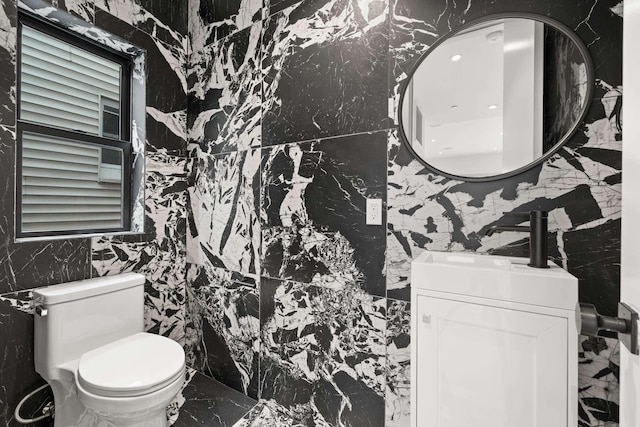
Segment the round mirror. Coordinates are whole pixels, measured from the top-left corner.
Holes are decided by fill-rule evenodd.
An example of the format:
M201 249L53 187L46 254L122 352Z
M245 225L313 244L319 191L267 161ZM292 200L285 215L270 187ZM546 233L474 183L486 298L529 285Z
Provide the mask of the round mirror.
M565 141L572 136L586 115L593 88L593 69L587 49L578 37L564 25L545 17L527 14L493 15L470 23L438 40L419 60L404 89L400 103L400 127L408 148L429 167L444 175L469 181L484 181L502 178L519 173L542 161L558 150Z

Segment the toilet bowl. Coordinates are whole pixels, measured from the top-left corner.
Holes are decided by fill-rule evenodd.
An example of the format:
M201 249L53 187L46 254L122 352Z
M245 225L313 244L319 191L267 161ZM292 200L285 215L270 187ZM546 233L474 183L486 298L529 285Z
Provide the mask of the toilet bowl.
M163 427L167 425L166 408L185 383L185 358L183 348L171 339L143 332L143 294L144 276L136 274L125 274L42 288L34 292L34 301L37 306L35 324L35 350L36 370L52 386L55 406L55 426L110 427L114 426Z

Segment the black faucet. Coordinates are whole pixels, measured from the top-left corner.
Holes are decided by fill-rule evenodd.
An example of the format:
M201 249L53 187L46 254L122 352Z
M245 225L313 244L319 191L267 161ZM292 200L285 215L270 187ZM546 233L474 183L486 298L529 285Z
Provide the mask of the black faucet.
M530 226L519 226L495 225L489 228L485 234L489 236L497 232L509 231L520 232L530 232L529 244L530 248L530 257L529 266L537 268L549 268L548 263L548 251L547 247L548 233L548 211L535 211L526 212L509 212L504 214L517 216L530 221Z

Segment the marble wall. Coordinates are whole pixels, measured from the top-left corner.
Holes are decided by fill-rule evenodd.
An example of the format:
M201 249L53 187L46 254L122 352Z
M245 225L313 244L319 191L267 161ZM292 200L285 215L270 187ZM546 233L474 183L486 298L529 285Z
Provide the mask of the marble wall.
M513 223L502 212L549 209L553 259L580 279L580 299L611 315L619 298L621 143L621 2L482 1L412 0L194 0L167 2L147 0L49 0L56 6L145 48L148 55L145 235L18 244L13 241L13 175L14 171L16 3L4 0L0 9L0 130L0 248L0 355L0 424L14 425L11 414L18 398L42 382L32 368L32 319L21 302L29 297L29 289L53 283L127 271L146 273L146 328L183 342L192 367L262 401L260 409L283 425L343 426L407 426L409 413L410 339L410 262L424 250L471 251L525 256L528 241L518 234L483 235L490 225ZM416 59L440 36L475 17L510 9L546 14L573 28L588 45L596 68L596 95L587 118L574 138L549 161L519 176L489 183L464 183L433 174L412 158L399 141L396 118L399 89ZM603 338L580 339L580 427L617 426L618 347L616 341ZM382 198L384 226L365 226L365 199Z
M188 149L189 213L187 235L187 313L186 344L193 367L263 401L263 408L277 419L294 418L299 425L336 426L407 426L409 410L410 342L410 262L424 250L467 251L526 256L528 239L515 233L483 235L491 225L515 223L504 212L540 209L549 210L553 259L580 279L580 299L611 315L619 298L621 143L621 74L622 2L599 2L504 1L388 0L251 0L235 1L190 0L188 27L192 52L188 68ZM584 124L562 150L543 164L516 177L487 183L465 183L433 174L410 156L399 141L396 116L400 87L416 60L438 37L479 16L518 9L550 16L574 29L589 48L596 67L596 95ZM618 343L604 338L580 339L580 426L617 425ZM385 226L365 226L365 199L382 198Z
M52 13L54 6L131 42L147 51L146 136L146 184L145 233L137 236L124 236L94 239L83 238L27 243L14 243L14 205L15 99L15 72L17 3L13 0L3 0L0 11L0 180L3 184L0 190L0 343L0 425L14 426L13 411L18 400L43 382L33 369L33 319L22 300L29 299L30 289L41 286L128 271L141 272L147 276L145 300L145 326L147 330L167 335L183 343L185 334L184 317L186 270L187 187L186 180L186 131L187 103L186 62L188 54L186 2L157 2L141 0L24 0L25 4L42 14Z

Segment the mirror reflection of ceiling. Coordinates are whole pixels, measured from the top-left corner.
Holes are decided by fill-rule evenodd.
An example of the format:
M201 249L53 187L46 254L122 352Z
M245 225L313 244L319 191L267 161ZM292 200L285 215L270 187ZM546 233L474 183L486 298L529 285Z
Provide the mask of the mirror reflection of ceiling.
M534 162L552 148L576 125L586 104L587 82L586 62L575 43L561 31L539 21L521 18L497 19L476 25L449 38L432 50L414 73L405 93L402 111L405 134L415 152L433 167L449 174L465 177L486 177L504 174Z
M497 132L502 132L503 64L503 37L497 36L494 42L488 42L486 38L489 34L502 34L504 24L498 24L460 35L443 44L429 56L430 69L426 72L417 73L413 80L415 105L422 111L425 126L424 130L425 138L436 137L435 144L428 144L431 151L440 151L448 146L443 138L443 127L447 128L456 123L477 121L484 119L492 120ZM469 139L457 142L457 148L466 152L490 152L494 143L472 144ZM477 85L477 75L482 75L483 84ZM487 109L491 105L497 105L496 109Z

